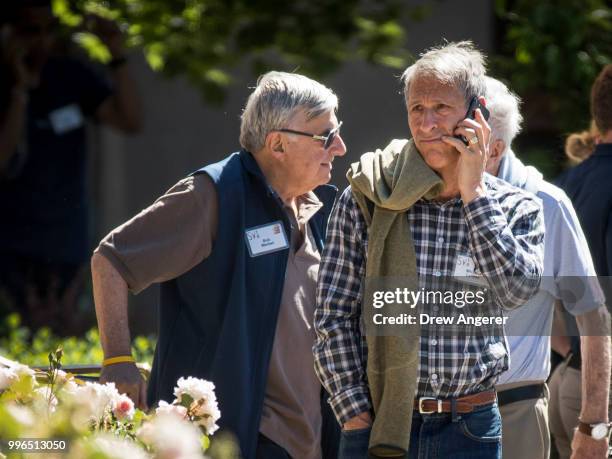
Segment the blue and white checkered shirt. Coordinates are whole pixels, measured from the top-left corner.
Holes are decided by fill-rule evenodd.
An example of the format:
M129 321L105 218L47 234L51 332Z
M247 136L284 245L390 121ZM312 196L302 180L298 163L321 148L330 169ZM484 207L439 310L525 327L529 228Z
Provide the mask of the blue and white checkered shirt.
M415 248L417 271L420 278L452 277L458 253L470 253L477 268L489 282L493 308L498 311L515 308L525 303L538 289L542 271L544 226L541 205L534 196L485 173L486 196L477 198L464 207L460 197L444 202L420 200L407 213ZM363 286L367 253L367 224L348 186L337 203L329 221L326 244L320 265L314 322L317 336L314 348L316 372L330 395L330 403L341 425L352 417L371 409L366 373L367 347L361 316ZM479 333L436 334L434 329L421 325L417 395L441 398L456 397L485 390L493 386L497 375L508 368L509 356L502 326Z

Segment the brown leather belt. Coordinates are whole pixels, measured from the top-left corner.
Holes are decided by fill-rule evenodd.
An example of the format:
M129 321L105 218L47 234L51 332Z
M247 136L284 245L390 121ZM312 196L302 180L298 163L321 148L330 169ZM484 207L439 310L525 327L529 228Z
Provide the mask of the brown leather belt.
M461 414L470 413L477 407L495 402L497 398L496 390L490 390L461 397L455 399L456 412ZM422 414L445 413L451 413L451 399L437 399L433 397L421 397L414 400L414 410Z

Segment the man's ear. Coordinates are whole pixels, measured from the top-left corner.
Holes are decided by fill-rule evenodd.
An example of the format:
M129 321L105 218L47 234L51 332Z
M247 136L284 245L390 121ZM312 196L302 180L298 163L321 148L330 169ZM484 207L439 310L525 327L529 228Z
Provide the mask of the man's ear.
M486 101L484 96L479 96L478 99L481 105L485 106L486 108Z
M284 148L282 140L283 139L280 133L276 132L272 132L267 135L265 144L268 150L275 153L284 153Z
M505 143L504 141L500 139L496 139L491 145L491 147L489 151L489 158L493 160L499 161L501 158L501 156L504 151L506 147Z
M486 171L492 175L497 176L499 172L499 169L502 157L506 147L504 141L500 139L496 139L496 140L490 143L489 154L486 165Z

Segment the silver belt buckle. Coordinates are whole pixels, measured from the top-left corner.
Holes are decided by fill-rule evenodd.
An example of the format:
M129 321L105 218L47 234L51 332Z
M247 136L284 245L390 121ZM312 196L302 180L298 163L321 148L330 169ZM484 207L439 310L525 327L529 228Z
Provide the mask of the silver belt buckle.
M420 414L425 414L442 413L442 400L434 397L420 397L418 403L418 410ZM436 410L426 411L423 407L423 402L429 400L436 401L437 399L438 408L436 412Z

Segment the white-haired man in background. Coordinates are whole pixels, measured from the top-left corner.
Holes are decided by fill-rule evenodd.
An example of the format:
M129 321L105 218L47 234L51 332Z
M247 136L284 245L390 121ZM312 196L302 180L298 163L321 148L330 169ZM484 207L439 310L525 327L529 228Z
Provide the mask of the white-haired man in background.
M315 337L312 328L317 273L328 215L337 190L329 184L334 157L346 154L336 114L338 98L329 88L302 75L279 72L269 72L262 76L248 99L241 118L240 141L242 149L219 162L206 166L180 181L153 204L110 233L101 242L92 259L93 286L101 341L105 357L100 380L112 382L142 407L172 398L173 386L180 377L195 376L213 381L222 411L220 427L235 433L245 459L335 458L338 432L331 413L327 416L321 386L314 373L311 349ZM131 356L127 311L128 290L136 294L153 283L160 283L159 334L146 401L144 383Z
M507 328L511 357L510 369L499 377L497 386L503 429L503 457L512 459L533 458L549 458L550 436L548 424L548 389L545 384L550 372L550 335L555 301L560 301L568 311L576 317L582 339L583 351L586 356L583 360L583 395L580 421L591 426L608 422L608 391L610 380L610 338L600 324L609 324L610 318L604 305L604 297L598 285L594 280L595 272L586 240L571 202L561 189L543 180L542 175L533 166L525 166L515 155L511 148L512 141L520 130L522 119L519 109L520 99L499 81L487 76L486 101L491 113L489 121L492 131L487 172L535 194L542 200L546 230L545 236L544 271L540 291L523 307L510 312ZM600 439L593 429L591 436L576 433L572 457L606 457L608 435ZM585 289L581 292L576 291L578 284Z

